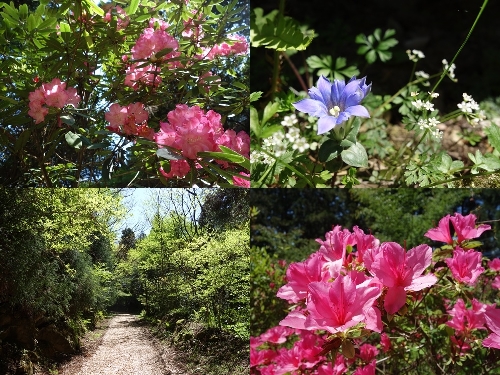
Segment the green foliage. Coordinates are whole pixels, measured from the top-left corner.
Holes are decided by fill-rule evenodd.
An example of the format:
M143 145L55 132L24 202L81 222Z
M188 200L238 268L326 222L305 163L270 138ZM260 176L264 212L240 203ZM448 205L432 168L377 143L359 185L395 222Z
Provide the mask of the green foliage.
M317 76L324 76L328 78L332 81L335 79L340 80L347 78L349 79L360 74L359 70L354 66L347 66L346 59L343 57L337 57L334 65L333 61L332 56L322 55L319 57L315 55L311 55L306 59L307 65L312 69L318 69L317 73L316 71Z
M356 38L356 43L361 45L356 52L360 55L364 55L368 63L371 64L375 62L378 58L384 63L392 58L392 53L388 50L398 44L398 42L395 38L391 38L391 36L395 35L395 30L391 29L386 30L382 37L381 29L377 28L372 35L359 34Z
M310 44L314 37L314 30L304 30L297 21L290 17L284 16L278 10L274 10L264 16L262 8L254 8L251 17L251 31L250 36L252 47L257 47L262 46L279 51L292 50L304 50Z
M276 294L279 288L286 283L285 278L285 274L284 263L278 263L276 254L272 258L265 249L252 246L250 250L250 271L251 289L250 302L251 308L250 323L250 332L251 336L257 336L269 328L277 325L286 315L287 305L286 301L276 298Z
M133 0L126 9L130 23L125 29L118 26L116 11L112 12L111 22L105 22L103 4L96 5L94 1L77 2L43 2L30 6L0 2L0 179L2 184L14 187L35 186L39 187L116 186L190 186L198 178L218 184L231 185L233 176L249 167L247 159L237 159L229 152L221 152L225 160L232 158L233 173L219 167L208 155L185 181L165 180L159 172L160 164L168 168L169 162L156 156L157 143L134 137L118 137L107 130L104 115L113 102L123 106L136 102L144 103L149 113L148 126L157 133L159 124L177 104L197 105L207 111L211 109L221 114L221 121L226 129L248 130L248 56L238 55L201 60L196 57L202 53L200 46L209 47L226 42L234 44L227 35L234 33L248 34L249 5L241 0L217 2L190 1L188 5L183 2L141 2ZM152 17L166 21L169 25L168 31L179 43L180 56L173 59L179 66L166 68L159 73L163 83L156 89L143 84L136 90L124 85L125 73L130 62L131 49ZM82 101L77 109L67 106L63 108L51 108L43 123L35 124L28 114L29 94L43 83L49 82L58 77L70 87L75 87ZM194 16L190 11L195 10L205 16L199 25L201 38L199 42L183 36L184 22ZM210 71L214 76L204 78L203 85L199 77ZM151 60L157 59L169 51L165 50L158 52ZM145 66L156 61L139 61L138 66ZM122 60L122 56L128 56L128 63Z

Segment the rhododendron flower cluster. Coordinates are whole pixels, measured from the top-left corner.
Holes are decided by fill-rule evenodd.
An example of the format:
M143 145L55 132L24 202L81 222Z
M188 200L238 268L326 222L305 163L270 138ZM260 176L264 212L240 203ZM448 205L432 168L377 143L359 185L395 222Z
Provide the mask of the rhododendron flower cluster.
M211 47L202 47L202 56L204 59L213 60L217 56L243 55L248 53L248 44L244 36L233 34L228 37L234 41L235 41L232 45L225 42L215 45Z
M129 24L130 23L130 19L127 15L127 14L119 5L113 6L111 5L113 4L105 4L104 3L103 8L107 12L104 17L104 21L109 23L110 21L111 23L112 15L113 11L115 11L117 16L117 30L121 30L126 28Z
M242 131L236 133L232 130L224 130L222 126L220 114L210 110L205 113L201 108L197 106L189 107L184 104L178 104L175 109L167 114L168 122L160 122L160 131L155 134L155 140L159 146L168 146L181 150L182 155L189 159L197 159L197 152L208 151L220 151L219 145L225 146L249 158L250 140L248 134Z
M152 26L145 29L132 48L132 57L135 59L148 59L157 53L168 48L173 50L161 57L164 62L181 54L177 50L179 46L178 41L171 35L165 31L167 25L163 21L160 25L160 29L155 30ZM153 19L153 23L159 20Z
M43 122L49 111L48 107L62 108L67 105L70 104L77 107L81 100L80 96L77 93L76 89L71 87L66 89L66 82L61 82L59 78L55 78L49 83L45 83L34 91L29 93L29 109L28 114L35 119L36 124Z
M134 89L135 91L139 89L141 84L157 88L162 81L160 74L159 76L160 70L159 66L150 65L138 68L139 64L137 63L129 65L126 71L126 76L124 84Z
M439 265L445 264L449 267L435 267L436 276L431 270L433 250L430 246L423 244L407 250L395 242L381 242L372 235L366 234L359 227L354 227L352 232L337 226L325 234L325 239L317 239L319 249L302 262L291 263L286 272L286 284L280 287L277 296L293 304L288 314L279 324L258 337L251 337L251 374L300 374L317 375L346 373L350 367L354 374L375 374L377 355L393 351L399 344L407 351L404 341L393 341L388 335L401 330L398 325L411 309L416 313L418 306L425 303L425 296L451 288L434 288L437 282L446 282L450 286L457 282L466 286L475 284L483 273L480 252L466 248L470 240L477 238L485 231L491 228L487 225L476 226L476 216L456 214L442 218L438 228L430 229L424 236L447 243L443 249L436 253ZM463 355L479 345L500 349L500 311L495 304L485 304L465 293L466 300L458 297L454 305L448 300L444 301L443 313L433 316L436 326L440 324L455 332L448 338L452 355ZM495 273L500 270L500 260L491 260L488 267ZM418 327L418 318L414 317L409 320L409 326ZM451 235L449 227L451 221L456 232L456 241ZM451 253L450 244L455 244L452 258L445 258ZM311 345L302 348L305 337ZM369 343L360 337L371 337Z
M148 127L147 122L149 116L142 103L133 103L123 107L116 103L115 103L110 106L109 110L105 115L105 120L111 124L107 128L107 129L118 134L122 134L130 136L137 136L152 140L154 139L154 130Z

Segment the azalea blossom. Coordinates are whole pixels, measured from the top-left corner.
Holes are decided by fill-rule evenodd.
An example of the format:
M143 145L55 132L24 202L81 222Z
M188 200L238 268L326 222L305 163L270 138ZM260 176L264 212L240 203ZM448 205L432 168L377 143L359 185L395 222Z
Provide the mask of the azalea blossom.
M438 227L428 230L424 236L436 241L444 242L448 244L453 244L453 238L450 232L450 222L451 222L455 230L457 237L457 243L461 244L463 241L479 237L484 231L492 229L490 225L482 224L477 227L475 226L476 218L475 214L471 214L464 216L456 212L453 216L447 215L440 220Z
M480 274L484 272L484 269L481 265L482 253L472 250L466 251L459 247L456 247L453 253L453 257L445 259L445 261L450 269L455 280L462 283L473 285L475 284Z
M307 303L307 309L309 314L306 318L305 327L310 330L323 329L331 333L343 332L363 321L369 329L380 331L378 322L374 322L380 314L374 313L373 303L380 295L382 291L377 285L371 285L368 281L357 286L349 275L344 276L340 275L331 283L323 282L314 282L309 285L310 292Z
M490 347L500 349L500 310L493 307L488 307L485 312L484 315L487 327L492 331L490 335L483 340L482 345L486 347Z
M471 331L477 329L484 329L485 319L484 314L487 305L481 303L475 299L472 300L472 308L467 309L463 300L459 298L452 309L446 312L453 318L445 324L466 336L468 336Z
M488 261L488 268L493 271L500 271L500 258L495 258L492 260Z
M407 253L399 244L392 242L380 244L380 251L377 257L371 265L370 272L380 280L388 289L384 302L384 307L389 314L395 314L406 303L406 291L417 291L433 285L437 282L437 278L431 274L422 276L422 274L431 263L432 249L426 245L420 245L411 249Z
M352 116L356 116L368 118L370 117L368 110L360 104L361 102L370 91L371 85L366 85L366 77L361 79L352 78L346 85L344 80L336 80L332 83L322 75L317 82L317 87L312 87L309 91L310 98L304 99L293 104L296 109L315 117L319 117L318 126L318 134L323 134L340 125Z
M280 326L276 326L269 329L264 333L260 336L260 340L269 342L277 344L280 344L286 342L288 336L289 336L295 332L295 330L287 327Z

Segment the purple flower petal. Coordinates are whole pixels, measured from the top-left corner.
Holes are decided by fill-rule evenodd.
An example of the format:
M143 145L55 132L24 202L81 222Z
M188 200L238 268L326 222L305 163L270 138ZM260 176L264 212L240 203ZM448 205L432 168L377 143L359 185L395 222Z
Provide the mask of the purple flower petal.
M321 93L323 99L323 103L325 104L327 108L331 108L336 104L332 103L331 92L332 85L328 79L327 79L323 76L321 76L318 81L317 84L318 89Z
M324 134L334 128L337 124L337 118L332 116L323 116L325 117L321 117L318 121L318 135Z
M293 106L298 110L306 113L312 116L319 117L327 116L327 109L325 105L321 102L313 99L304 99L296 103L293 103Z
M370 115L368 111L364 106L360 105L353 105L355 106L351 106L346 109L345 112L347 112L351 115L361 117L370 118Z

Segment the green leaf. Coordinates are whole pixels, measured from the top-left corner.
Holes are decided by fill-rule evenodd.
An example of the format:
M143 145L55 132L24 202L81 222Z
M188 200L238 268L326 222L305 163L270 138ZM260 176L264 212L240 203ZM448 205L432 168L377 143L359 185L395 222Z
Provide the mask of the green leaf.
M341 156L343 161L347 164L356 167L368 167L368 157L365 149L361 143L356 143L347 149L341 152Z
M264 126L266 122L272 118L277 112L279 108L279 103L275 102L276 103L268 103L264 109L262 120L260 125L263 126Z
M257 109L252 106L250 108L250 127L251 129L257 137L257 138L261 138L260 133L261 135L261 128L260 126L258 113Z
M109 145L109 143L92 143L87 149L91 150L92 149L100 149L107 148Z
M320 146L318 153L318 157L320 162L327 162L332 160L337 157L340 152L342 152L342 148L339 143L339 142L335 140L330 139L326 141Z
M91 12L91 14L96 14L102 17L104 16L104 10L96 5L93 0L84 0L85 5L88 7Z
M75 124L75 119L69 114L65 114L60 116L61 121L66 124L71 126Z
M303 32L300 24L290 17L286 17L280 14L275 10L264 17L262 8L255 8L251 18L251 30L250 35L251 45L254 47L262 46L280 51L284 51L289 49L294 50L305 50L314 37L314 32L310 30Z
M265 126L262 130L261 134L261 138L267 138L271 136L275 133L283 129L283 126L281 125L272 125L270 126Z
M156 58L160 58L173 51L173 49L171 48L166 48L164 49L163 49L157 52L155 55Z
M366 55L365 57L367 61L367 62L371 64L375 62L377 57L376 52L375 50L370 50Z
M493 123L488 127L484 129L485 133L487 134L489 143L498 151L500 151L500 127Z
M185 158L181 155L179 155L179 154L169 150L166 148L161 148L157 150L156 153L158 157L170 160L184 160Z
M91 144L90 140L82 135L68 131L69 132L65 134L65 138L68 144L76 149L78 149L83 145L88 146L92 145Z
M259 100L263 93L262 91L258 91L256 92L252 92L250 95L250 102L253 102Z
M125 12L129 15L135 14L138 8L139 4L139 0L131 0L131 2L127 12Z

